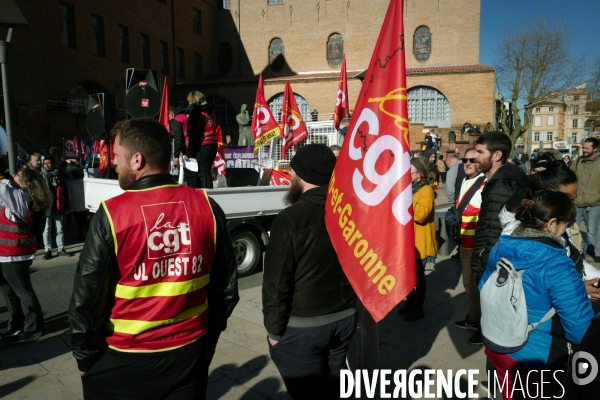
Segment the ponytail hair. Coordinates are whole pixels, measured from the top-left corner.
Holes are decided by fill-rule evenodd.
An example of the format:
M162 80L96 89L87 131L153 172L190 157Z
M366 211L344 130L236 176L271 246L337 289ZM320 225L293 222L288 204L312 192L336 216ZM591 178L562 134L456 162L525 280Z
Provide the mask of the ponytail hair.
M561 192L545 190L534 193L533 199L524 199L521 205L515 209L516 215L516 219L521 222L522 227L539 230L550 220L554 218L564 221L574 220L576 216L576 209L568 195Z

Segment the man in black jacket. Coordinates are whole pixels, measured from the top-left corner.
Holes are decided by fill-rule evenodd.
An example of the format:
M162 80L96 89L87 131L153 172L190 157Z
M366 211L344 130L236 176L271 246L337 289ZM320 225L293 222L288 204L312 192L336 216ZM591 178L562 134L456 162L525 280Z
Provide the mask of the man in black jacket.
M268 336L270 354L282 377L292 399L325 398L331 399L339 398L339 380L340 370L346 368L346 353L356 325L356 296L341 267L325 226L324 212L328 184L336 161L334 154L326 145L310 144L301 148L291 161L291 185L286 199L290 206L278 214L273 222L264 265L263 290L262 294L264 321Z
M526 189L528 179L526 175L519 167L506 162L508 157L511 152L512 144L508 136L502 132L488 132L479 137L476 142L476 158L475 165L477 173L484 173L486 177L485 185L482 191L482 201L475 236L475 243L471 265L476 289L480 279L487 266L487 262L490 251L500 237L502 230L499 214L503 207L511 196L515 193ZM482 344L480 328L468 341L472 344Z
M121 122L113 128L115 161L119 170L119 184L126 192L102 203L93 219L77 266L69 312L71 346L81 374L85 399L134 398L162 398L205 399L208 370L220 333L227 327L227 320L239 300L237 285L237 268L224 214L218 204L201 192L179 185L169 173L171 150L167 129L152 118L137 118Z

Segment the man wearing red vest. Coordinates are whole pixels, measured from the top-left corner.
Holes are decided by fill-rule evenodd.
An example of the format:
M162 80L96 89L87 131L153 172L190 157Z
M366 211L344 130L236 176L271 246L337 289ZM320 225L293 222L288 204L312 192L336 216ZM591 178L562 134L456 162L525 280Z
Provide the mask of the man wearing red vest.
M223 211L205 192L177 184L169 172L171 146L168 133L164 126L149 117L122 121L113 128L115 161L119 174L119 185L127 192L102 203L93 219L76 271L69 313L72 346L82 378L85 399L134 398L156 398L205 399L208 369L220 332L226 328L227 320L238 301L236 262Z

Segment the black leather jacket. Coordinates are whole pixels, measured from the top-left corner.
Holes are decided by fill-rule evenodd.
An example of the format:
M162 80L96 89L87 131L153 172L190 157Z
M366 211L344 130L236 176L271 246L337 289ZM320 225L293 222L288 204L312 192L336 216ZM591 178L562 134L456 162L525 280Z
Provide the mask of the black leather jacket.
M108 218L104 208L100 207L92 219L86 240L75 272L73 291L69 309L71 344L80 371L88 371L102 356L107 349L105 323L110 316L116 281L112 276L118 268L114 248L114 243ZM224 213L218 204L210 198L210 203L217 222L216 234L217 238L215 260L210 275L208 301L210 305L208 313L209 320L208 331L203 337L210 345L217 341L220 332L227 328L227 320L239 300L237 281L237 266ZM131 186L132 191L176 182L171 175L149 175L139 179ZM170 350L160 353L166 357L170 356Z

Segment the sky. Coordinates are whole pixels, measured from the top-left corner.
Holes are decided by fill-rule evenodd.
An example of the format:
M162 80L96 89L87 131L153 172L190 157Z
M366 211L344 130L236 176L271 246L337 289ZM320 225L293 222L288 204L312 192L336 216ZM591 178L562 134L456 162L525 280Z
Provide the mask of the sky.
M481 0L480 55L480 63L485 65L496 66L498 59L495 52L504 32L513 27L518 27L524 21L531 20L541 13L545 13L551 21L561 18L566 21L571 32L571 54L576 58L586 55L588 64L591 68L593 62L600 53L600 26L597 21L600 16L600 0Z

